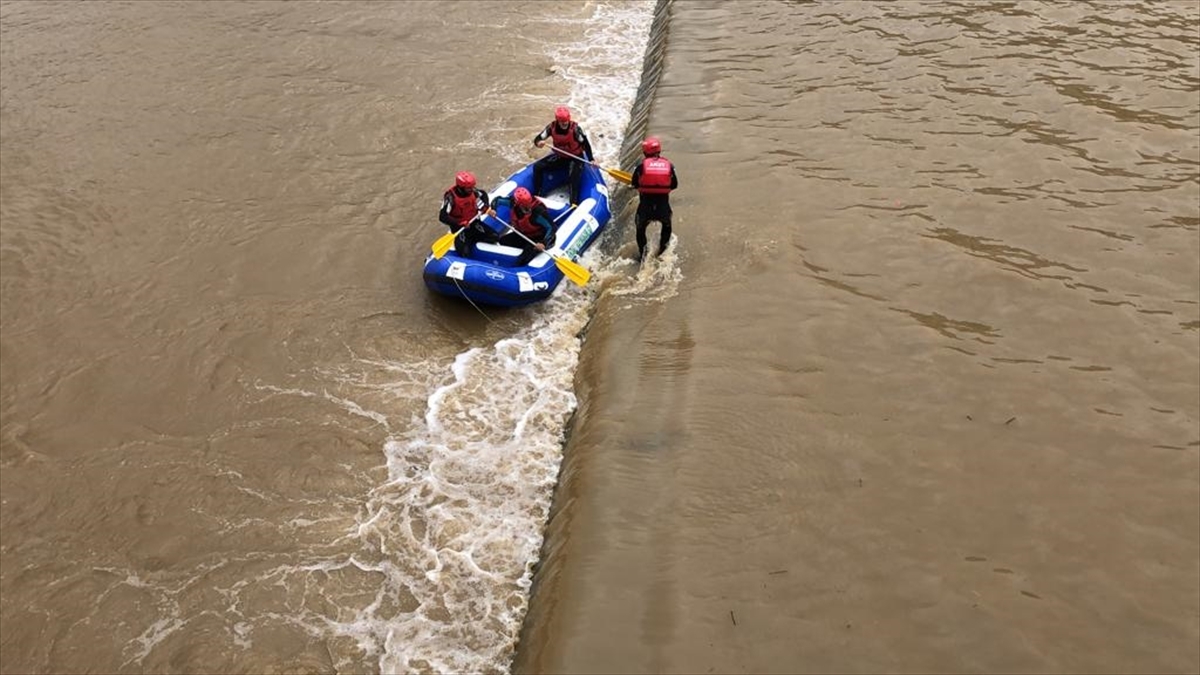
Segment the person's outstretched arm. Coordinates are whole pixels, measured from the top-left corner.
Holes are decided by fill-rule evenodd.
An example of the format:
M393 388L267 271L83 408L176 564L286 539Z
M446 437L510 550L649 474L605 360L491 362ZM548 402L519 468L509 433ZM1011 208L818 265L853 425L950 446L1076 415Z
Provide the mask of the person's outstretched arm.
M439 211L439 221L451 228L456 229L460 227L460 223L451 215L452 201L450 192L448 190L444 196L442 205Z
M590 161L594 161L594 154L587 135L583 132L582 128L577 125L576 128L576 139L582 147L583 151L583 157Z

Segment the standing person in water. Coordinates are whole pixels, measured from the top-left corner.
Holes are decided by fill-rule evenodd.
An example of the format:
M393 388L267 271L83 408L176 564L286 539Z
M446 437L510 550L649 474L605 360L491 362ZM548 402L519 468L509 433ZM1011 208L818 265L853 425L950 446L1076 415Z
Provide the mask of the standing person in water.
M525 187L517 187L511 197L496 197L492 207L507 204L511 206L509 226L517 232L510 232L499 239L500 244L520 248L524 251L515 262L514 266L524 266L536 256L554 245L556 238L553 221L545 205L537 199ZM489 214L495 215L494 210L489 210Z
M488 231L480 224L475 222L477 217L488 210L490 205L489 196L486 191L476 187L476 177L469 171L459 171L455 177L455 184L445 191L439 214L439 220L448 226L451 232L459 232L461 228L472 227L455 238L455 252L465 258L472 244L488 235Z
M590 142L580 126L571 119L570 110L564 106L558 106L555 111L555 119L544 128L533 140L534 146L543 147L548 138L552 141L553 147L589 161L594 161L593 153ZM545 172L550 169L569 165L570 203L578 204L583 162L553 151L551 154L538 160L533 166L533 195L540 195Z
M650 221L658 221L661 225L661 229L657 254L660 258L669 244L672 232L672 211L669 199L669 193L678 187L678 180L673 164L661 155L661 141L655 137L647 137L642 144L644 159L632 173L631 185L639 193L639 203L635 219L639 263L643 260L645 248L647 243L646 228Z

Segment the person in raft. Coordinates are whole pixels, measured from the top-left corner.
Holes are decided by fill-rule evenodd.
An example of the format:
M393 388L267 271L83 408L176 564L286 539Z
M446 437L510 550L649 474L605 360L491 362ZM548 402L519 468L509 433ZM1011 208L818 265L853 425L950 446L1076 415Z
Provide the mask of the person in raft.
M490 204L489 196L485 190L476 187L476 178L471 172L461 171L455 175L455 184L445 191L439 214L439 220L448 226L451 232L459 232L462 228L471 227L455 240L455 251L459 256L466 257L473 244L488 237L491 233L484 225L476 220L479 215L488 211Z
M642 147L644 158L632 173L631 186L639 192L639 203L635 218L638 261L642 261L647 242L646 231L647 225L652 221L658 221L661 225L659 244L657 255L661 257L669 244L672 232L672 211L668 195L679 186L675 169L672 163L661 155L661 141L655 137L648 137L643 142Z
M523 187L517 187L510 197L496 197L493 203L493 207L504 204L511 205L509 225L518 232L509 232L499 239L500 244L520 248L524 251L515 262L515 266L524 266L537 255L554 245L555 239L554 224L545 205L535 198L529 190ZM491 215L495 215L494 208L487 211Z
M558 106L555 111L555 119L544 128L533 140L534 145L540 148L544 146L547 139L551 140L554 148L591 162L594 158L590 142L580 126L571 119L570 110L564 106ZM577 160L557 152L552 153L538 160L533 167L533 195L541 194L542 180L546 171L569 162L570 200L573 205L578 203L583 164Z

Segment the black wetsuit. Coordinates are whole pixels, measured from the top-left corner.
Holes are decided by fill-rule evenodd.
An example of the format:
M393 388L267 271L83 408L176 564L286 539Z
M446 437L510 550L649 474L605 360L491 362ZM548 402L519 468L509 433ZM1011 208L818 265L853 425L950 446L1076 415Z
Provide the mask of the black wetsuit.
M658 221L661 225L661 229L658 252L660 257L667 247L672 233L672 211L669 199L669 193L657 194L645 194L639 193L639 203L635 218L637 246L639 251L638 260L642 259L647 241L646 236L647 225L652 221ZM640 162L632 174L631 184L634 189L638 188L643 166ZM672 162L670 189L674 191L678 186L678 179Z
M562 162L569 162L570 201L573 205L578 203L583 164L579 161L553 151L551 154L538 160L533 167L533 195L541 196L542 178L546 170L560 166ZM579 156L590 161L594 159L592 148L590 142L580 126L576 122L574 138L583 151ZM534 142L545 141L551 137L552 127L558 122L551 122L535 137Z

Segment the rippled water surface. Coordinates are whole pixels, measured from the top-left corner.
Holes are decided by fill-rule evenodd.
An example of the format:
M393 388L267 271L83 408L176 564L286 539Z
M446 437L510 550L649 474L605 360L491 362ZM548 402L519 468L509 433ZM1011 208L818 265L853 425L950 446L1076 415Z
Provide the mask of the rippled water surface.
M679 169L674 248L664 261L634 271L599 300L580 367L582 418L572 438L519 670L531 672L1194 672L1200 665L1200 48L1200 14L1195 3L888 3L678 2L673 5L662 75L648 124Z
M1194 2L405 2L387 3L3 2L0 18L0 672L1196 672L1200 667L1200 10ZM679 170L672 248L637 267L627 207L586 260L594 280L527 311L484 311L429 295L419 280L441 194L456 170L472 169L489 188L529 158L528 142L561 102L575 109L604 165L632 169L642 133L656 133Z
M2 672L504 672L511 659L561 455L563 429L575 405L572 383L590 293L568 293L533 311L487 313L430 297L419 279L430 242L445 231L435 216L454 172L470 168L489 189L529 158L529 142L563 102L574 108L602 157L615 157L636 89L653 3L567 3L548 15L532 15L524 3L4 2L0 7L0 323L0 489L0 660Z

